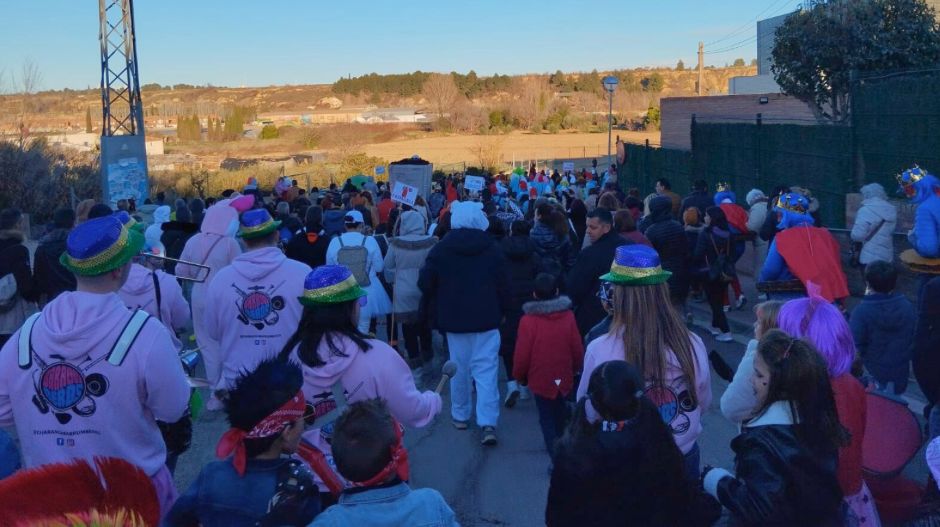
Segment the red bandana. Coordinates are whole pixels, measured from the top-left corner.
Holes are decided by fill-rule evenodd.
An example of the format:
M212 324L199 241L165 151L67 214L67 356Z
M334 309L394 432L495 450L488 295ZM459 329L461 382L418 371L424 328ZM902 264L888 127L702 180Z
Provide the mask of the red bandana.
M233 454L233 465L240 476L244 475L247 460L244 440L270 437L282 433L285 427L303 416L305 408L305 400L302 390L276 410L256 424L249 432L238 428L231 428L222 436L217 446L216 453L218 458L223 459Z
M368 487L383 483L392 473L397 473L397 476L403 481L409 481L409 471L408 452L404 447L402 439L403 435L402 428L397 421L393 419L393 424L396 434L396 444L390 448L391 456L391 460L381 471L371 478L365 481L359 482L349 482L354 487Z

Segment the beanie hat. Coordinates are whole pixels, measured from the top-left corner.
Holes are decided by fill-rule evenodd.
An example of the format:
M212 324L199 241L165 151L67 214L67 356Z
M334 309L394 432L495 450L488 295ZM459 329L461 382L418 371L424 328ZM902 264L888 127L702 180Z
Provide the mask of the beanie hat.
M749 191L746 196L746 201L749 206L753 206L757 201L763 198L766 198L766 195L760 190L755 188Z

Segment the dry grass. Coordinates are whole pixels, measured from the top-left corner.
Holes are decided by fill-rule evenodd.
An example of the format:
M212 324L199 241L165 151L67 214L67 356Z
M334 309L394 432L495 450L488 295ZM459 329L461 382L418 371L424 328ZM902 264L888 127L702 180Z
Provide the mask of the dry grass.
M599 158L607 155L607 133L583 133L537 134L521 132L514 132L501 136L502 159L504 163L519 162L531 160L566 159L593 157ZM471 153L480 144L481 139L492 136L466 135L451 135L364 145L364 151L369 155L382 158L390 161L412 156L416 154L438 165L465 162L476 165L480 160ZM618 134L625 142L642 143L648 139L651 143L658 144L660 139L660 132L631 132L614 130L613 142Z

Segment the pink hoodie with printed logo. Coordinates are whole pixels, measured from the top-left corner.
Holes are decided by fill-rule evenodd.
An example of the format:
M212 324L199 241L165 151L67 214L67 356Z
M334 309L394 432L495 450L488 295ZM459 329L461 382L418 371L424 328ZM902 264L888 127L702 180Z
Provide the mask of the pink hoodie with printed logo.
M0 350L0 426L15 425L27 468L81 458L91 462L96 455L122 458L140 467L149 475L153 476L165 466L166 451L163 439L155 421L176 422L183 416L188 404L190 389L166 328L153 319L147 321L120 366L109 363L107 357L132 314L117 294L97 294L66 291L47 305L33 328L30 364L24 369L18 365L19 330Z
M683 374L675 354L670 350L666 349L665 381L652 385L650 379L646 379L645 395L658 407L662 417L672 430L677 445L684 455L693 448L702 431L701 416L709 407L712 397L709 365L707 353L704 343L698 335L689 332L695 366L695 385L690 385L690 380ZM586 395L590 377L595 368L607 361L625 360L623 341L621 336L609 333L596 339L589 344L584 358L583 372L577 392L578 401ZM587 407L587 417L592 420L600 418L588 400ZM693 389L697 397L697 404L693 403L690 393Z
M174 276L159 270L152 271L141 265L134 263L132 267L127 281L118 293L126 306L132 310L141 309L160 320L167 328L177 350L181 349L181 344L175 333L185 329L189 322L190 308L183 295L182 289ZM160 301L158 306L154 274L160 289Z
M232 205L232 200L222 200L208 208L201 225L201 232L191 237L187 242L180 257L180 260L208 266L210 272L204 282L193 284L191 297L193 326L197 344L205 360L207 378L214 383L218 381L220 372L213 366L220 363L218 342L208 337L205 319L207 310L206 297L209 285L219 271L230 264L243 251L235 237L238 226L238 212ZM184 264L178 264L175 269L178 276L192 278L201 278L206 272Z
M363 351L349 338L332 334L333 341L343 354L331 353L325 341L321 341L317 351L318 355L327 364L314 368L301 363L298 357L296 347L290 354L290 360L302 365L304 380L303 391L308 404L313 404L315 417L320 418L336 407L336 402L332 394L332 388L338 381L342 384L348 404L371 398L381 398L386 402L392 416L401 424L411 427L423 427L429 424L442 409L441 396L432 391L420 392L416 386L410 369L399 354L384 342L368 338L371 349ZM302 437L323 452L330 465L336 469L328 440L332 435L333 424L323 428L319 427L306 431Z
M218 389L227 389L241 373L252 370L262 360L276 356L296 331L302 314L302 306L297 299L303 295L304 281L311 268L305 264L288 258L276 247L268 247L247 252L239 256L228 266L220 270L209 285L204 316L205 329L209 339L218 343L219 355L203 354L208 372L212 367L221 374L216 385Z

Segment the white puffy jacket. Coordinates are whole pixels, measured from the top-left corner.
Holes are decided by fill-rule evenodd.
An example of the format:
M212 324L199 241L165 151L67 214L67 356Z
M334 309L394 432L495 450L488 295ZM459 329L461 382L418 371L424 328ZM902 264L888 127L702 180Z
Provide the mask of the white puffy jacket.
M873 197L864 200L856 216L856 220L851 232L851 239L856 242L863 242L863 247L859 259L862 264L867 264L877 260L892 262L894 255L893 234L896 229L897 219L897 211L894 205L880 197ZM872 235L873 230L877 227L878 231ZM869 241L865 241L869 236L873 236ZM878 228L883 219L884 223Z

